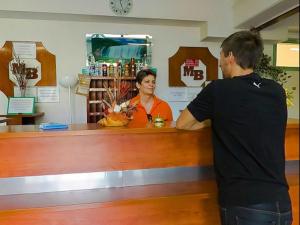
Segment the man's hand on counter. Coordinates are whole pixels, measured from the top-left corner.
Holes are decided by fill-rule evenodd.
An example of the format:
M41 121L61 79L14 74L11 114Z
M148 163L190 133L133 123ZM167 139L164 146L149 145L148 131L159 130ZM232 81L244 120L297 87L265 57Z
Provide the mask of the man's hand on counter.
M198 122L194 117L189 111L187 108L184 110L183 110L176 122L176 127L177 129L190 130L197 130L205 127L210 126L210 121L208 120L206 120L202 122Z

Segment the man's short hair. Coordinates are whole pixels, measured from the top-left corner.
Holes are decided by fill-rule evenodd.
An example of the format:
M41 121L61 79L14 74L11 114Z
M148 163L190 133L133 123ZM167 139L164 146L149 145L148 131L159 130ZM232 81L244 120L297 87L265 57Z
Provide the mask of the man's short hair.
M244 69L250 68L254 69L257 64L261 58L263 53L263 43L261 38L259 32L258 32L254 30L252 31L240 31L232 34L224 40L221 46L223 52L226 57L228 56L231 51L232 53L235 58L238 65Z
M156 74L153 70L149 69L143 69L141 70L137 73L136 80L137 83L141 84L143 79L147 76L150 75L154 76L156 79Z

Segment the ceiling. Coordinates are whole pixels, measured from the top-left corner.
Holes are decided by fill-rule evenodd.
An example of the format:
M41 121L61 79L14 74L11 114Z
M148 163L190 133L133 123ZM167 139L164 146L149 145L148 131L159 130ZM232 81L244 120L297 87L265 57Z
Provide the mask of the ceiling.
M277 32L286 33L287 35L287 39L298 39L299 41L299 12L288 17L281 20L280 20L272 25L269 26L263 29L262 32L267 31L272 31L276 33L277 30Z

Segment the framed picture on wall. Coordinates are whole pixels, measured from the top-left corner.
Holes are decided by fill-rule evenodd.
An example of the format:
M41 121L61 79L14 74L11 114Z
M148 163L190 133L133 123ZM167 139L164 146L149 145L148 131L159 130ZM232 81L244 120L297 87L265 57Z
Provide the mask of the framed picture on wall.
M26 114L33 114L34 112L35 98L33 97L10 97L8 101L7 115Z
M142 35L102 34L86 34L87 54L87 58L86 65L88 66L95 62L104 63L104 62L113 63L120 60L124 63L128 63L132 57L135 59L136 63L141 63L149 65L151 64L151 58L152 50L151 52L152 41L152 37L149 35Z

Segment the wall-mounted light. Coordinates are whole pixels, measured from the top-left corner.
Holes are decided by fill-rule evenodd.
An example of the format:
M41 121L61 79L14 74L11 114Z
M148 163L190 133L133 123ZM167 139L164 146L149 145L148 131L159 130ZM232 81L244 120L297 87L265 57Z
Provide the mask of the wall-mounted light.
M299 48L298 48L292 47L294 48L290 48L291 51L299 51Z

